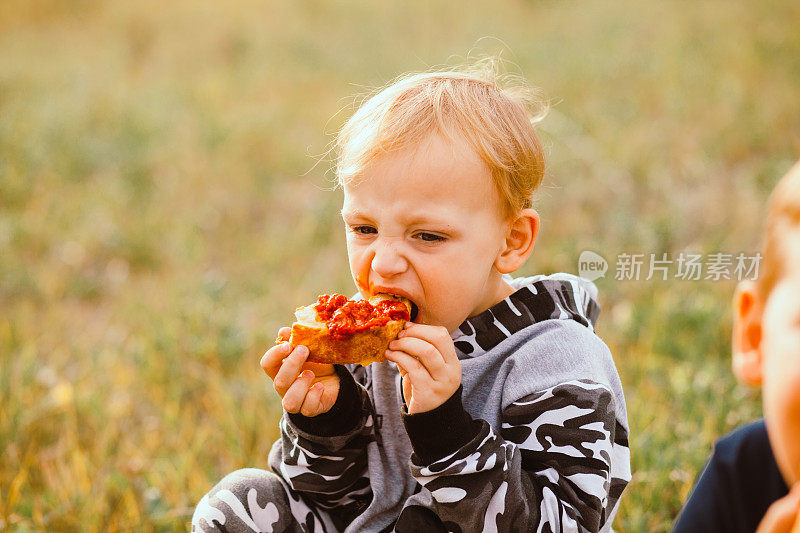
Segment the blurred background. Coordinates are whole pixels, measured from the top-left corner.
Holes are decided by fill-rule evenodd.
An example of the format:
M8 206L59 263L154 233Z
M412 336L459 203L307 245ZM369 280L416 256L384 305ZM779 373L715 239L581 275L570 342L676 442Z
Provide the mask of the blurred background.
M597 331L611 347L625 387L630 419L633 475L614 526L620 531L667 531L717 437L760 414L759 393L736 385L729 368L730 302L735 282L673 278L614 280L615 260L620 253L756 253L765 199L772 186L800 155L800 5L795 1L511 1L507 2L205 1L4 0L0 13L0 530L185 531L196 501L224 474L241 467L265 467L281 407L258 363L280 326L291 323L293 310L325 292L355 293L347 265L338 191L332 191L329 142L353 109L354 96L407 71L460 63L481 55L500 54L508 68L547 93L553 108L539 128L548 152L549 172L536 200L543 226L534 255L520 274L576 272L579 252L592 249L610 261L607 277L598 280L603 310Z

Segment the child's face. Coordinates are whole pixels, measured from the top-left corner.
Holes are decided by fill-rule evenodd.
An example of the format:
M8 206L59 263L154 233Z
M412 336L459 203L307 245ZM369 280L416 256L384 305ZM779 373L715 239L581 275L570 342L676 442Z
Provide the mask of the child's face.
M736 368L737 359L751 357L750 361L739 361L738 375L751 385L761 383L764 413L771 445L778 465L788 485L795 484L800 476L800 234L795 233L786 237L783 261L786 268L784 277L777 282L765 302L759 301L757 291L752 291L748 297L752 299L751 313L741 312L742 292L750 290L740 285L737 295L736 329L740 332L734 338L734 364Z
M452 143L439 136L430 136L416 147L377 158L356 182L345 186L342 214L346 226L348 255L352 274L362 294L370 293L370 286L376 292L395 292L408 298L420 308L415 322L445 326L451 333L467 318L479 313L511 294L512 290L501 278L501 273L495 267L495 260L504 247L508 224L503 222L497 193L488 168L464 142Z

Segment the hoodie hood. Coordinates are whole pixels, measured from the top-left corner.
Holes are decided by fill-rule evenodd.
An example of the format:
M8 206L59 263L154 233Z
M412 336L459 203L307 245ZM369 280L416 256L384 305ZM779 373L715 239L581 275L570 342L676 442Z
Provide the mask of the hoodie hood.
M593 331L601 309L597 303L597 288L592 282L567 273L550 274L519 278L513 278L509 275L504 275L503 279L516 291L512 294L483 312L466 320L451 335L460 357L475 357L489 350L518 331L533 324L547 320L573 320Z

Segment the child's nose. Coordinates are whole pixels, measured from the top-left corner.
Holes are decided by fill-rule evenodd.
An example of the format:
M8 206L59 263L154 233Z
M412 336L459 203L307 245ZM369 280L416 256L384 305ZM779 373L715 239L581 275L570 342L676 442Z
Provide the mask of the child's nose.
M376 243L371 265L372 270L380 276L386 278L404 272L407 267L407 262L396 243L388 239L384 239Z

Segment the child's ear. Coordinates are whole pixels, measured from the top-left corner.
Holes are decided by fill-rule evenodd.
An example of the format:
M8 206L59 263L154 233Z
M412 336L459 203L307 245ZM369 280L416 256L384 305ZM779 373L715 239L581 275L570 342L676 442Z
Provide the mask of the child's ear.
M502 274L514 272L521 267L532 253L535 241L539 231L540 221L538 213L534 209L530 208L521 210L515 219L509 222L504 245L497 257L494 264L495 268Z
M738 283L733 300L733 315L732 364L734 373L740 382L754 386L760 386L762 382L762 366L763 356L761 347L762 333L762 326L761 322L763 307L756 285L753 281L748 280Z

